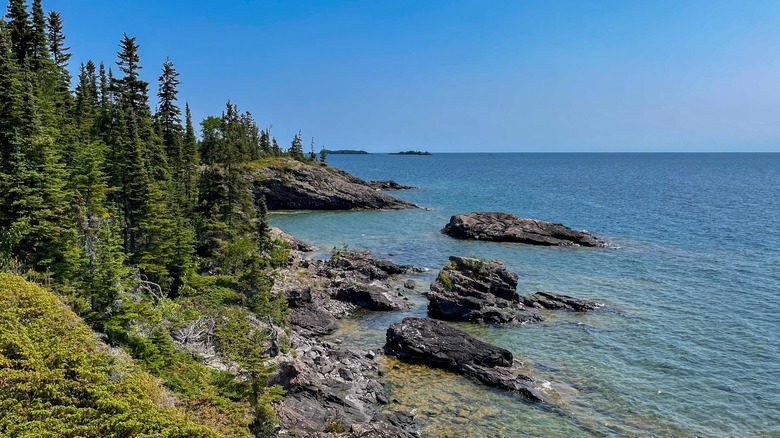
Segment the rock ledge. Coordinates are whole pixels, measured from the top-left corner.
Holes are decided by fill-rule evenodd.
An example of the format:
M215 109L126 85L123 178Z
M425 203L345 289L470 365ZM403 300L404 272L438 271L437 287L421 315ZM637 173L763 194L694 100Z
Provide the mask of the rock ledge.
M539 220L522 218L507 212L474 212L452 216L448 224L440 231L444 234L461 239L466 239L521 243L546 246L569 246L605 247L609 245L597 237L586 231L577 231L563 225Z

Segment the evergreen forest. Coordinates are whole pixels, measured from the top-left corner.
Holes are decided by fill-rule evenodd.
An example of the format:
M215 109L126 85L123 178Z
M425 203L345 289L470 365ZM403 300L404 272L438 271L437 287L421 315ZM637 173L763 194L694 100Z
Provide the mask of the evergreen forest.
M255 198L243 170L261 160L317 160L312 140L311 152L305 154L300 131L286 149L247 112L228 101L221 113L201 120L198 136L189 106L177 93L182 78L170 58L157 68L142 64L137 38L124 34L118 40L116 59L79 64L77 77L71 78L69 60L71 56L61 16L55 10L45 11L41 1L10 0L0 25L0 314L0 436L271 436L275 420L270 403L283 395L280 387L266 384L273 367L267 364L269 352L284 348L288 313L286 299L273 293L274 269L288 262L289 245L271 237L264 200ZM155 93L157 105L150 107L150 93Z

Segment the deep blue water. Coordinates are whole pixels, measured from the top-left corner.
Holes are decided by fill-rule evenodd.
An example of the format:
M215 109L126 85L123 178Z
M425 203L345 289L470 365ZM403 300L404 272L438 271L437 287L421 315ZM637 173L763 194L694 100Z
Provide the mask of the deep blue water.
M427 209L392 212L304 212L273 214L271 222L300 238L327 247L367 248L393 260L431 269L417 278L420 290L426 288L451 254L503 259L520 277L519 293L549 290L604 302L606 308L590 314L553 313L544 324L519 326L458 325L483 338L509 349L526 362L540 381L549 381L560 395L557 410L540 409L499 391L486 390L460 377L408 379L407 389L449 394L446 403L420 409L432 423L452 415L469 419L454 430L485 436L780 436L780 154L437 154L431 156L329 155L329 163L365 179L391 179L420 189L390 193ZM552 248L454 240L438 233L452 214L477 210L508 211L522 216L563 223L575 229L586 229L619 246L615 249ZM373 348L381 348L385 327L407 315L424 315L424 297L414 297L414 310L366 316L341 333L346 342Z

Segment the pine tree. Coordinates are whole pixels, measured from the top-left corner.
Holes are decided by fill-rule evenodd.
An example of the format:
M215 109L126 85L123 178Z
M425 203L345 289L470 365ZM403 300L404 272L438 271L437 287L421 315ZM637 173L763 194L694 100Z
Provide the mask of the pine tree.
M8 12L7 16L9 20L10 38L12 51L18 63L23 66L31 51L32 43L32 34L30 21L25 0L10 0L8 7Z
M328 152L324 145L321 147L320 154L320 162L323 163L327 163L327 158Z
M147 106L148 100L148 83L140 79L139 73L142 68L139 63L140 59L138 54L139 46L136 42L136 37L130 37L125 33L123 38L120 42L120 50L117 54L119 59L116 63L125 77L118 81L121 96L125 100L136 117L141 116L143 107Z
M60 91L67 91L71 78L68 68L68 64L71 57L69 52L70 48L65 46L65 36L63 32L63 23L60 14L56 11L50 11L48 18L48 49L53 62L59 70Z
M193 205L197 198L197 182L199 158L198 150L199 146L196 138L190 109L188 103L185 103L185 130L182 148L182 159L183 167L182 176L184 183L184 191L185 199L188 204L188 209L192 211Z
M46 16L43 10L41 0L33 0L32 9L32 25L30 29L30 50L31 66L33 71L40 71L44 69L49 59L49 54Z
M272 155L272 147L270 139L270 126L269 128L261 131L260 134L260 145L261 155L268 156Z
M291 146L289 150L289 154L292 158L300 161L304 161L304 156L302 146L302 136L300 130L294 137L291 143Z
M181 110L176 104L178 92L177 88L180 83L178 78L179 74L174 68L173 64L168 57L163 64L162 74L159 78L159 90L157 95L159 99L159 108L157 114L157 120L160 126L162 140L165 148L168 159L176 173L179 173L183 167L181 145L181 139L182 129L180 115L181 117Z
M308 157L310 161L316 161L317 153L316 155L315 148L315 144L314 137L312 137L310 144L310 150L309 155Z

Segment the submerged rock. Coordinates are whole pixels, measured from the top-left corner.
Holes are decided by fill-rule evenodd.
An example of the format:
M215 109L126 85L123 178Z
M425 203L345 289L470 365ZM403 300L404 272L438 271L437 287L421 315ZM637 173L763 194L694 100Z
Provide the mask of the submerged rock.
M393 210L417 208L414 204L390 196L375 189L365 181L339 169L284 159L278 159L265 166L259 166L250 170L249 176L252 180L255 199L259 200L264 195L268 210L354 210L358 209L379 210Z
M602 306L602 305L591 301L560 294L549 292L541 291L529 296L522 296L521 299L526 306L542 309L555 310L563 309L578 312L584 312L594 310Z
M448 224L441 230L444 234L461 239L467 239L522 243L535 245L554 246L572 246L605 247L609 245L587 231L577 231L560 224L533 219L522 218L512 214L503 212L473 212L465 214L459 214L452 216Z
M378 180L374 180L367 182L371 187L377 190L406 190L415 189L418 187L406 185L403 185L391 180L384 180L386 181Z
M436 281L432 283L428 297L429 302L428 309L429 315L436 318L494 323L520 323L542 321L543 317L538 311L525 307L516 293L518 278L516 274L507 270L502 261L498 260L488 261L473 258L450 256L450 263L441 270Z
M510 368L514 362L512 352L482 341L441 321L425 318L406 318L401 322L393 324L387 329L385 352L402 360L415 363L421 363L458 372L475 378L486 384L500 388L515 391L534 401L543 401L541 394L533 385L531 378L513 373Z

